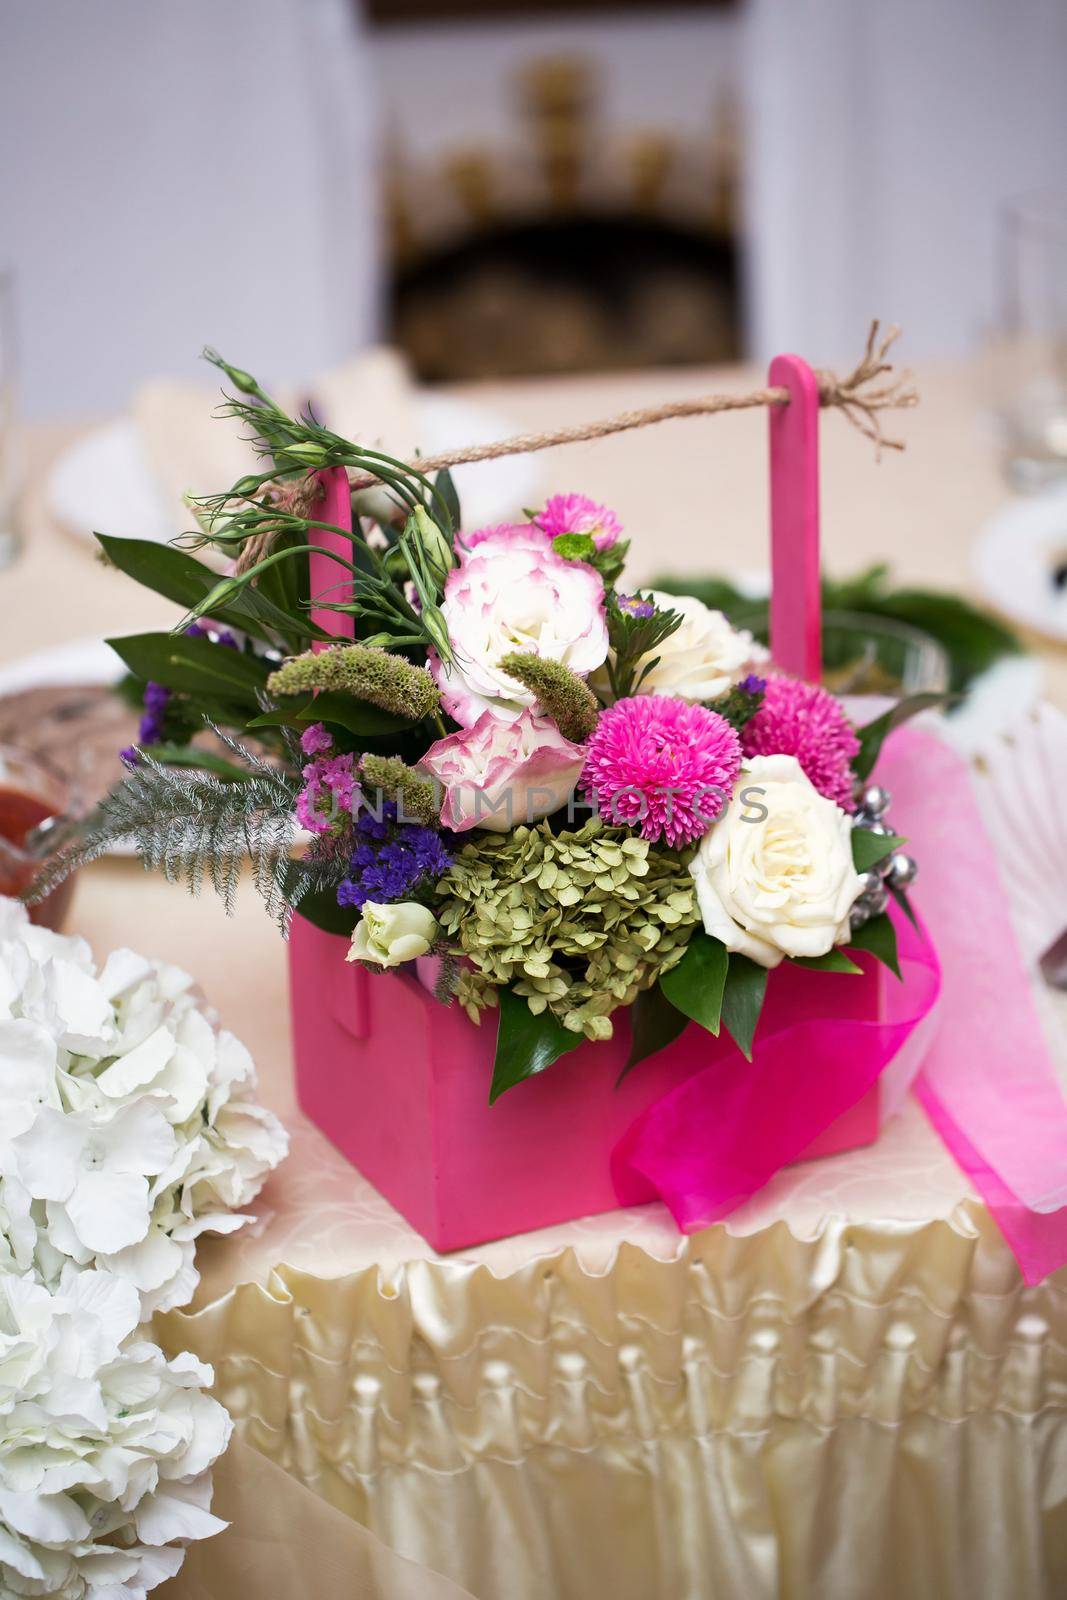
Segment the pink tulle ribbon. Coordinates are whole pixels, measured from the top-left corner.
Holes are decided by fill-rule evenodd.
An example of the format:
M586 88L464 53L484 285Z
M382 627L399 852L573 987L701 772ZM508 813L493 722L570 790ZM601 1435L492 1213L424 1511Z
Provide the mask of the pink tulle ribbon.
M938 961L929 938L895 911L902 980L885 985L885 1012L879 1019L821 1017L786 1024L768 1032L761 1030L751 1064L735 1050L727 1051L653 1104L630 1127L613 1152L613 1175L621 1200L633 1199L650 1185L668 1207L683 1232L692 1232L722 1218L757 1191L782 1167L796 1160L831 1123L861 1100L933 1010L941 984Z
M861 1100L876 1081L908 1083L921 1056L916 1092L944 1141L993 1213L1028 1282L1036 1282L1067 1261L1067 1113L1045 1045L1026 968L1017 947L994 850L983 826L965 763L941 741L907 728L888 741L878 775L894 794L892 821L922 865L916 898L924 922L916 929L894 908L903 982L888 981L883 1014L877 1019L822 1017L794 1021L766 1014L751 1065L735 1051L725 1051L642 1113L613 1152L613 1176L623 1204L658 1194L686 1233L724 1218L803 1152L832 1122Z

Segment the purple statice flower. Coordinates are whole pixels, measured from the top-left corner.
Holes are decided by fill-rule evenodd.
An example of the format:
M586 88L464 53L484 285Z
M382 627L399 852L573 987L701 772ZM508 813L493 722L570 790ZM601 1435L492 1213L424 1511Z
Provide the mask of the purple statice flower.
M355 826L356 844L349 862L349 874L337 888L338 904L360 908L368 900L378 903L396 902L416 895L448 871L452 857L441 834L434 829L420 824L397 824L395 803L389 802L382 806L380 816L368 811L358 816Z
M316 756L327 753L332 747L332 737L327 731L322 723L314 723L307 726L300 735L300 744L302 752L309 756Z
M144 747L162 742L165 729L164 720L167 707L172 697L172 691L153 681L148 681L143 692L143 710L138 729L138 745ZM239 648L234 635L227 630L211 630L206 624L193 623L183 631L186 637L212 637L214 642L232 649ZM137 747L129 746L120 752L120 760L129 768L137 765Z
M751 672L738 683L737 687L745 694L752 696L764 693L767 687L767 680Z
M158 743L163 739L165 711L171 698L171 691L163 686L153 681L147 681L143 696L143 713L140 720L138 734L138 741L141 746Z
M238 649L237 642L233 634L225 629L212 629L209 624L192 623L184 632L186 637L210 637L213 642L228 648Z
M322 834L332 830L342 815L351 815L358 790L354 756L350 753L327 757L319 757L306 764L301 771L305 782L296 802L296 813L301 825L311 833Z
M648 619L656 614L656 608L654 602L642 598L638 595L617 594L614 599L619 610L629 616L640 619Z

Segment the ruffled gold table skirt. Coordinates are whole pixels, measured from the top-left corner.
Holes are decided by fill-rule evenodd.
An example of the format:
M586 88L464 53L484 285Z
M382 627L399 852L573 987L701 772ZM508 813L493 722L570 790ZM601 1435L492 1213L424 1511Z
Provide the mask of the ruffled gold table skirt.
M167 1339L216 1364L217 1392L238 1420L241 1445L223 1469L219 1502L236 1529L192 1553L174 1594L339 1597L476 1596L478 1600L681 1600L700 1597L1045 1597L1067 1594L1067 1274L1028 1290L983 1207L966 1200L945 1221L827 1223L802 1238L783 1219L742 1237L720 1225L681 1243L669 1258L623 1241L597 1271L571 1246L499 1273L483 1262L426 1259L329 1278L284 1266L193 1311L164 1318Z

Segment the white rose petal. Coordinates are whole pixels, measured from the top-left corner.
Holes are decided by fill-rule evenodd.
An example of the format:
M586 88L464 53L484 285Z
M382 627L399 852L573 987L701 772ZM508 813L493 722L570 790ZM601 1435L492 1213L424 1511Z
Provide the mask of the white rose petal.
M750 631L734 628L721 611L713 610L694 597L673 595L655 590L647 592L660 610L672 610L682 616L681 626L654 649L659 662L641 681L639 693L679 698L693 704L717 699L768 659L768 651L754 640ZM607 687L599 675L593 682L600 688Z
M362 908L361 918L354 931L346 961L365 960L384 967L393 967L428 953L438 932L438 924L432 912L426 907L414 902L383 904L367 901Z
M852 864L850 817L816 790L793 756L757 756L745 763L736 792L726 811L704 837L690 866L706 931L726 946L768 968L778 965L785 956L820 956L849 937L849 913L865 883Z

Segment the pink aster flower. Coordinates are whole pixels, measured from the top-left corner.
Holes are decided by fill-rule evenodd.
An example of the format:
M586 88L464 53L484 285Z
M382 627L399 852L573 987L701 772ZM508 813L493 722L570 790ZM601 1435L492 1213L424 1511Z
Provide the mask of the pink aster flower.
M837 699L822 687L786 677L773 676L768 679L761 709L747 722L741 734L745 756L784 754L794 756L816 789L848 813L855 809L853 794L855 779L850 765L860 748L858 739Z
M571 493L552 496L536 519L536 523L550 539L566 533L587 534L592 537L598 550L603 550L614 544L623 531L622 526L614 512L581 494Z
M735 729L720 715L703 706L665 697L643 695L620 700L602 713L590 742L582 786L596 799L599 814L606 822L639 828L642 837L653 842L663 838L674 847L700 838L725 809L740 771L741 745Z

